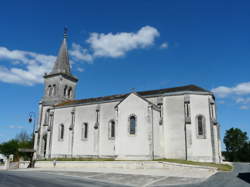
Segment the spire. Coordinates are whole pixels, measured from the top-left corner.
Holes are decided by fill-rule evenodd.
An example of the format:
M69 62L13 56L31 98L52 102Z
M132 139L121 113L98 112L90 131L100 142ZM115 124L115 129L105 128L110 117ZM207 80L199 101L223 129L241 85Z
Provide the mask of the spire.
M56 60L53 68L51 73L49 74L64 73L70 75L71 75L69 59L68 55L67 44L67 29L65 26L64 31L64 38L62 43Z

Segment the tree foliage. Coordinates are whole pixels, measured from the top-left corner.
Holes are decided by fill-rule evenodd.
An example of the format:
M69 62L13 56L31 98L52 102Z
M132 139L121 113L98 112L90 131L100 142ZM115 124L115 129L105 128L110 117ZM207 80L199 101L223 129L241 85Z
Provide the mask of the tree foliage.
M244 162L246 161L250 161L250 142L248 141L248 137L246 132L244 132L238 128L230 128L230 129L226 131L225 135L224 140L223 140L226 147L226 152L224 152L224 157L225 155L226 160L231 161L240 161Z
M21 157L25 159L26 160L28 160L30 156L30 154L26 153L22 153L17 150L20 148L32 148L32 140L31 135L24 131L23 131L18 134L17 134L15 139L10 140L1 144L0 145L0 153L5 154L3 155L7 156L11 154L15 155L14 156L14 159L17 160Z

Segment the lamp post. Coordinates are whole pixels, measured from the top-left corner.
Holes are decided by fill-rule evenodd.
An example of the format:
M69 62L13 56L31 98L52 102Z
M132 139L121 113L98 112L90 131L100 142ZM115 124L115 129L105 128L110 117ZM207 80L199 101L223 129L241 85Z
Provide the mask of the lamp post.
M33 130L32 134L33 144L33 148L34 146L34 140L35 142L34 138L35 126L36 120L36 116L35 112L30 112L29 115L29 120L28 118L29 123L32 123L33 120Z
M36 116L35 112L29 112L29 117L28 122L31 123L33 122L33 126L32 137L32 149L34 148L35 138L35 128L36 120ZM32 151L31 154L30 167L32 167L33 169L34 165L33 155L34 157L34 151Z

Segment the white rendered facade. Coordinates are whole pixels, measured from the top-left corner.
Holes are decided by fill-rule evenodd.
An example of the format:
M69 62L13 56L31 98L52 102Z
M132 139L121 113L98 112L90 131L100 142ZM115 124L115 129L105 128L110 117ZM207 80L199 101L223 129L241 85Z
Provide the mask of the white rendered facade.
M45 76L45 95L39 106L39 117L38 127L35 136L35 142L36 158L80 157L110 157L123 160L150 160L160 158L166 158L185 159L194 161L217 162L221 162L221 154L219 126L216 120L216 110L214 97L212 93L196 86L191 85L174 88L133 93L96 98L78 100L74 100L75 87L77 80L69 73L65 75L65 71L61 73L60 72L65 66L60 69L57 64L58 71ZM48 86L55 84L57 89L53 96L47 90ZM65 97L64 89L66 85L71 88L71 93ZM65 46L61 46L60 50ZM63 45L66 45L65 40ZM59 56L62 55L59 51Z

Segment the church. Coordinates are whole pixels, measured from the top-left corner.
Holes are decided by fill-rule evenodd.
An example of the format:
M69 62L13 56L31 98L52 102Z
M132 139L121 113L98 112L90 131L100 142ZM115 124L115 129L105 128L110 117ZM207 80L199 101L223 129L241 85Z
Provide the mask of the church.
M211 92L195 85L191 85L155 90L143 91L92 98L88 98L79 100L75 100L75 95L78 79L72 75L67 48L67 34L65 33L58 55L51 72L44 75L44 95L39 104L39 116L35 133L35 139L34 146L36 159L55 158L113 158L117 160L151 160L163 158L181 159L193 161L212 162L218 163L221 162L221 150L220 127L217 121L215 98Z

